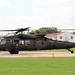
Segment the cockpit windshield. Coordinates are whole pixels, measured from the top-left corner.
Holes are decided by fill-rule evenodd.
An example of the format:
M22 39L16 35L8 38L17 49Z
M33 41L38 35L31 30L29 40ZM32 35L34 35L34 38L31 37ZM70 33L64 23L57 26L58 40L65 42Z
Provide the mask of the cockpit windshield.
M7 33L9 34L5 35L5 37L14 36L14 33Z

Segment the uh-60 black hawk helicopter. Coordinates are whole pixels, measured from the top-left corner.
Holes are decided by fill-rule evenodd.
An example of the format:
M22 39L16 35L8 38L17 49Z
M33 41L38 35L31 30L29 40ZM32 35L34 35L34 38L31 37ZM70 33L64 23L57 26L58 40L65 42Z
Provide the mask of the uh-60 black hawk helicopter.
M51 40L47 38L43 35L29 35L31 34L27 35L29 34L24 34L23 31L25 31L29 30L29 27L26 28L22 28L14 30L0 30L1 31L15 31L13 35L7 35L3 37L0 41L0 50L7 50L11 53L9 54L18 54L19 52L19 50L31 50L29 51L34 50L46 50L51 49L49 50L54 49L66 49L72 53L74 53L74 51L72 51L69 49L75 47L75 43L66 42L60 41Z

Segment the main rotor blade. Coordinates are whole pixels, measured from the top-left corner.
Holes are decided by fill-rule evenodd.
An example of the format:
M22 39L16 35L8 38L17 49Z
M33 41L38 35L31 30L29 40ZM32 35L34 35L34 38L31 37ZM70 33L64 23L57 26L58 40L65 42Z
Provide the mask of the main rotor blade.
M23 28L12 30L0 30L1 31L16 31L16 33L26 31L28 31L30 27L26 27L28 28Z
M26 27L28 28L22 28L15 30L18 31L14 33L17 33L25 31L29 31L29 28L31 27Z
M1 31L17 31L15 30L0 30Z

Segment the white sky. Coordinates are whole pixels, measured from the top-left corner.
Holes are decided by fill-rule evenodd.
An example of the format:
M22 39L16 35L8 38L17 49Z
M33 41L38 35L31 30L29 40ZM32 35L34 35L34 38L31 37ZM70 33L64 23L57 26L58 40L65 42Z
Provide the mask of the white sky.
M75 0L0 0L0 29L15 29L28 27L32 27L32 29L36 29L42 27L57 27L59 29L69 28L73 28L74 30L75 26Z

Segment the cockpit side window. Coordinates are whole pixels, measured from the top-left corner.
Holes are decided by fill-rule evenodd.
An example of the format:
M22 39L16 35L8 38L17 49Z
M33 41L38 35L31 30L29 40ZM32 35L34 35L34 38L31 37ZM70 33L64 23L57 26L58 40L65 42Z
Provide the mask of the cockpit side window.
M0 43L1 45L6 44L6 38L5 40L4 38L0 40Z

